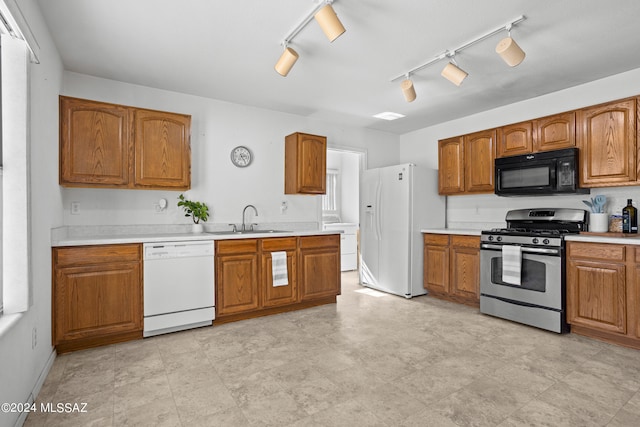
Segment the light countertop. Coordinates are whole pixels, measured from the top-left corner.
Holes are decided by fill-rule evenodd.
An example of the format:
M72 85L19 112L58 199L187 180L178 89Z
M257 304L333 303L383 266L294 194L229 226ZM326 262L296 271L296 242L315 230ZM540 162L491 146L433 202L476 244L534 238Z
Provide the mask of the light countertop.
M422 233L443 234L468 235L473 235L480 236L482 230L472 229L466 229L444 228L439 228L435 229L422 229L421 231Z
M51 246L56 247L116 244L139 243L169 242L188 241L219 240L283 237L340 234L339 230L330 230L324 231L315 229L311 230L285 231L267 233L263 232L236 234L217 234L210 232L194 233L182 231L174 232L168 232L159 228L157 232L150 228L143 231L135 230L112 233L105 233L98 229L93 233L74 233L67 230L52 230Z
M575 241L580 242L601 243L622 244L633 245L640 245L640 234L631 234L627 236L621 237L621 233L610 233L610 236L605 235L609 233L588 234L590 233L582 233L575 235L569 235L565 236L565 241Z

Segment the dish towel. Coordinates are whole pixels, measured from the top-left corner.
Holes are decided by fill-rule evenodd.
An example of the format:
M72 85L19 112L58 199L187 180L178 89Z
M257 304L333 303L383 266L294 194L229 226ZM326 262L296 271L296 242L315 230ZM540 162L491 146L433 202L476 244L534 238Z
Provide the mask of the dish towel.
M509 284L520 286L521 284L521 274L522 254L520 246L504 245L502 248L502 281Z
M284 251L281 252L271 252L272 262L272 282L273 287L285 286L288 285L287 255Z

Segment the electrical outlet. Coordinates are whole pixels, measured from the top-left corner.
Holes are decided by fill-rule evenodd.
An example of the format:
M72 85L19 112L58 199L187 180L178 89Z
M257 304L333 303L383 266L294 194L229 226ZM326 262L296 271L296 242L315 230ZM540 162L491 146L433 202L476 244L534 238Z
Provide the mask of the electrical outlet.
M37 329L35 326L32 330L32 349L36 349L35 348L37 345Z
M78 202L71 202L71 204L70 213L73 215L79 215L80 213L80 203Z
M288 202L286 201L282 201L280 206L281 214L285 215L288 208Z

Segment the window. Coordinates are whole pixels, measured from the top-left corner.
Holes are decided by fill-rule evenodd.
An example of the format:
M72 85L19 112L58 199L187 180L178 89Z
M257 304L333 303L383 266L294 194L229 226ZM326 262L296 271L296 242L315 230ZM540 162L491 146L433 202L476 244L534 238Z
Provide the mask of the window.
M0 249L0 273L1 278L0 289L4 314L25 312L29 307L30 287L30 270L29 242L30 238L29 219L29 148L28 139L29 117L28 101L29 95L29 80L28 75L30 59L37 63L36 54L27 43L14 18L19 10L14 0L0 0L0 125L2 149L2 162L0 198L0 208L2 212L0 224L0 245L4 250ZM3 206L12 206L4 211ZM19 14L21 23L25 19ZM10 246L11 250L5 250Z
M326 194L322 196L322 204L323 216L339 216L340 211L339 198L339 171L334 169L328 169L326 173Z

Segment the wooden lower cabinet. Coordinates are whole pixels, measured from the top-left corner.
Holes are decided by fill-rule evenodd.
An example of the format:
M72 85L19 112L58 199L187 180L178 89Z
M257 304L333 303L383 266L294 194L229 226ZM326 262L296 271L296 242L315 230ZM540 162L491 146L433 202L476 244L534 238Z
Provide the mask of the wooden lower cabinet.
M637 306L640 301L638 289L640 282L640 246L611 244L567 242L567 319L572 332L640 349L640 311Z
M324 235L322 236L309 236L300 238L300 247L299 251L300 267L300 273L299 277L300 283L301 293L300 297L301 301L306 301L321 298L334 297L340 294L341 290L340 265L340 235Z
M262 307L274 307L296 303L298 299L297 274L297 240L294 236L290 238L281 238L265 239L261 241L261 275ZM286 252L287 262L287 268L288 284L279 286L273 286L272 261L272 252Z
M245 239L221 241L216 242L216 323L221 323L266 315L334 302L341 289L340 272L340 235L329 235L256 239ZM288 284L281 286L273 286L272 267L272 252L285 252L287 257Z
M260 307L259 297L258 248L258 239L243 239L240 240L217 241L215 250L216 276L216 317L255 310Z
M480 236L432 234L424 234L424 276L423 281L425 289L433 296L473 306L479 306L479 286Z
M105 245L86 247L55 248L52 250L53 262L52 316L53 320L52 337L53 344L59 353L134 339L142 338L143 316L141 253L141 244L130 245Z

